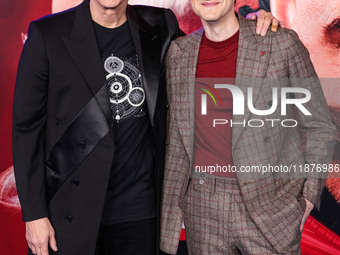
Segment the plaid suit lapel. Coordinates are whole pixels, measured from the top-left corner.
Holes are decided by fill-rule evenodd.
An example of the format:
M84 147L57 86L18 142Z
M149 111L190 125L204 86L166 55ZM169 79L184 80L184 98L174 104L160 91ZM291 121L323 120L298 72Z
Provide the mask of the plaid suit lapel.
M261 90L262 82L260 78L265 78L271 51L271 36L262 37L255 33L255 23L248 21L239 16L240 32L236 69L236 78L235 82L236 86L240 88L245 96L245 115L233 115L233 122L241 123L248 120L250 116L250 112L247 105L247 91L249 87L253 87L253 102L255 103ZM232 148L234 149L242 132L245 128L241 125L235 125L232 129Z
M176 100L178 104L178 110L177 114L178 122L177 122L180 134L187 153L189 157L192 166L193 160L194 130L195 120L195 88L196 74L197 64L200 46L201 41L203 33L203 27L201 29L189 35L182 40L179 46L182 50L182 52L178 65L179 82L178 87L178 100Z

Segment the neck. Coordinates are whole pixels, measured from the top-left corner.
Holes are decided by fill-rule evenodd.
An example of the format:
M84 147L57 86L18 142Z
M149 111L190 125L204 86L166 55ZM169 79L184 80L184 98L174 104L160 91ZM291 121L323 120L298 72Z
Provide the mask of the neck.
M226 40L235 34L239 29L239 23L238 19L235 14L233 10L232 12L221 19L217 21L208 21L202 20L202 23L204 28L205 34L208 39L212 41L218 42Z
M127 1L125 1L118 5L114 7L106 7L102 5L96 0L91 0L90 3L90 9L92 20L100 25L104 27L111 28L115 28L120 26L126 22L127 18L126 13L127 5Z

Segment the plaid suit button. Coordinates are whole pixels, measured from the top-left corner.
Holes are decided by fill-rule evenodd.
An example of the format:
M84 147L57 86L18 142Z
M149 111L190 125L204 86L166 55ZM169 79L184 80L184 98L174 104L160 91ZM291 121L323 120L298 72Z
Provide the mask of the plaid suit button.
M201 184L204 184L204 180L200 180L199 183L199 184L203 185Z
M206 176L203 174L199 175L203 178Z
M269 143L271 139L269 138L271 137L265 137L264 140L265 143Z

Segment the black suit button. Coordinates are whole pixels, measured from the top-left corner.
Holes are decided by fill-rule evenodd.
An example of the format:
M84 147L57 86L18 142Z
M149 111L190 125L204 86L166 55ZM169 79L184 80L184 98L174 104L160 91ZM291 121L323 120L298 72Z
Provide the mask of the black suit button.
M73 220L73 219L72 215L69 214L65 216L65 220L67 223L71 223Z
M72 179L71 182L72 185L76 187L79 186L80 183L78 179Z
M77 145L80 150L84 150L86 147L86 143L85 142L81 142L77 144Z
M271 137L265 137L264 140L265 143L269 143L271 139L269 138Z
M267 102L269 103L267 103L270 108L273 104L273 101L271 100L269 101Z
M170 108L169 107L168 103L167 105L166 103L166 109Z

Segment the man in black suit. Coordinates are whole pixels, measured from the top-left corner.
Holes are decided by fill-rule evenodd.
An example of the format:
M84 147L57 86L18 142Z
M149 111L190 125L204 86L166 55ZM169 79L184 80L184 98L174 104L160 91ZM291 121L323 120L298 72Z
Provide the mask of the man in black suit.
M165 136L166 97L164 69L164 59L170 42L182 34L172 11L158 8L129 6L126 0L85 0L81 5L62 13L46 17L31 23L19 65L15 92L13 114L13 152L16 181L22 209L23 219L26 223L26 236L31 253L40 255L53 254L71 255L114 254L157 254L160 194L163 175Z

